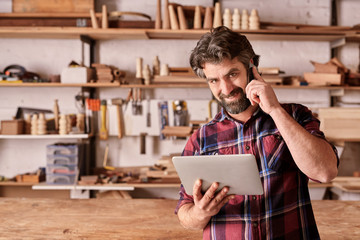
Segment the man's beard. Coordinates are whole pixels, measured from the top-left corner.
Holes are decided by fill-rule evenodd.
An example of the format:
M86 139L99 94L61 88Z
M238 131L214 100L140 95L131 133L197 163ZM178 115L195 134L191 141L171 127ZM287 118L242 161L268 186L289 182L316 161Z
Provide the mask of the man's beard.
M219 104L223 107L224 107L227 112L231 114L238 114L246 110L251 104L249 100L241 87L235 89L228 95L220 94L219 96L220 102L218 99ZM226 102L225 98L229 98L239 93L240 94L239 98L231 102L230 103Z

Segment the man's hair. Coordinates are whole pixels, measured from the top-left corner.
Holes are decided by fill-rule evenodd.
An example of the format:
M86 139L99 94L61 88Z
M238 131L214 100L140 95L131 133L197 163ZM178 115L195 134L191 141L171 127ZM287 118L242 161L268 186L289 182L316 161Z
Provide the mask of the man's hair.
M259 55L255 54L251 45L247 38L243 35L232 31L228 28L224 26L220 26L203 35L198 42L196 46L193 50L190 56L190 65L193 70L195 74L202 78L207 78L203 72L203 65L206 63L219 64L225 59L233 60L236 56L240 62L243 63L247 70L251 59L253 59L255 66L258 66L259 59Z

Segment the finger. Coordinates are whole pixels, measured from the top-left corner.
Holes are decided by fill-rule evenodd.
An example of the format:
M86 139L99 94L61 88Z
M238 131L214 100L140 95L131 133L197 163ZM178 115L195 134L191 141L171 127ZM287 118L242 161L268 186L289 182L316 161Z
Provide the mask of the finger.
M257 70L257 68L255 67L252 68L253 74L255 79L263 82L265 81L263 79Z
M260 99L258 94L257 91L254 90L250 92L250 96L249 97L250 101L252 104L253 106L255 103L258 104L260 103Z
M232 195L228 195L223 198L217 205L216 208L215 206L217 212L220 211L221 208L227 203L231 200L235 198L235 196L233 193Z
M226 197L228 192L229 192L229 187L225 187L220 191L218 192L216 196L212 201L210 205L211 205L210 207L218 208L216 207L220 204L221 204Z
M201 200L203 196L202 195L201 191L202 181L203 180L199 179L195 181L193 188L193 193L194 201L197 202Z
M219 184L217 182L213 182L212 184L206 192L203 197L203 204L206 205L210 203L213 199L216 193L217 188L218 190Z
M253 83L253 81L251 82L247 85L245 90L246 92L246 96L249 100L251 104L251 105L255 105L256 102L254 98L258 98L255 88L255 83Z

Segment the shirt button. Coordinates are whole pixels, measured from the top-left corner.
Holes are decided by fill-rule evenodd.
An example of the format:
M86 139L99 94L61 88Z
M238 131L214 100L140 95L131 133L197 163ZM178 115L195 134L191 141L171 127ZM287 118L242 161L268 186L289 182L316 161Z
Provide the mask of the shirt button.
M255 221L252 225L254 225L252 226L256 228L258 225L257 221L256 223Z
M277 135L276 138L279 140L281 140L281 135Z
M246 150L249 150L250 148L250 146L246 146Z
M256 196L254 196L253 195L252 200L256 200Z

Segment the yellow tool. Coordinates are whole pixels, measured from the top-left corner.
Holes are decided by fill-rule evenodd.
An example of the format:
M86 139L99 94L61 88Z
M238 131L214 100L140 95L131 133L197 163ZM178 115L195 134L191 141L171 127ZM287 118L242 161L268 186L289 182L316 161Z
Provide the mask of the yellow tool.
M123 137L124 135L124 124L122 104L126 102L126 101L120 98L115 98L117 99L110 99L109 101L109 105L115 105L116 107L117 112L117 116L118 122L117 120L118 130L118 137L119 139Z
M108 131L106 125L106 119L107 107L106 100L102 100L101 103L101 126L99 134L101 136L99 136L101 140L107 140L108 138Z
M108 158L109 147L107 143L105 150L103 163L103 167L107 170L115 170L115 167L109 166L107 166L107 162Z

